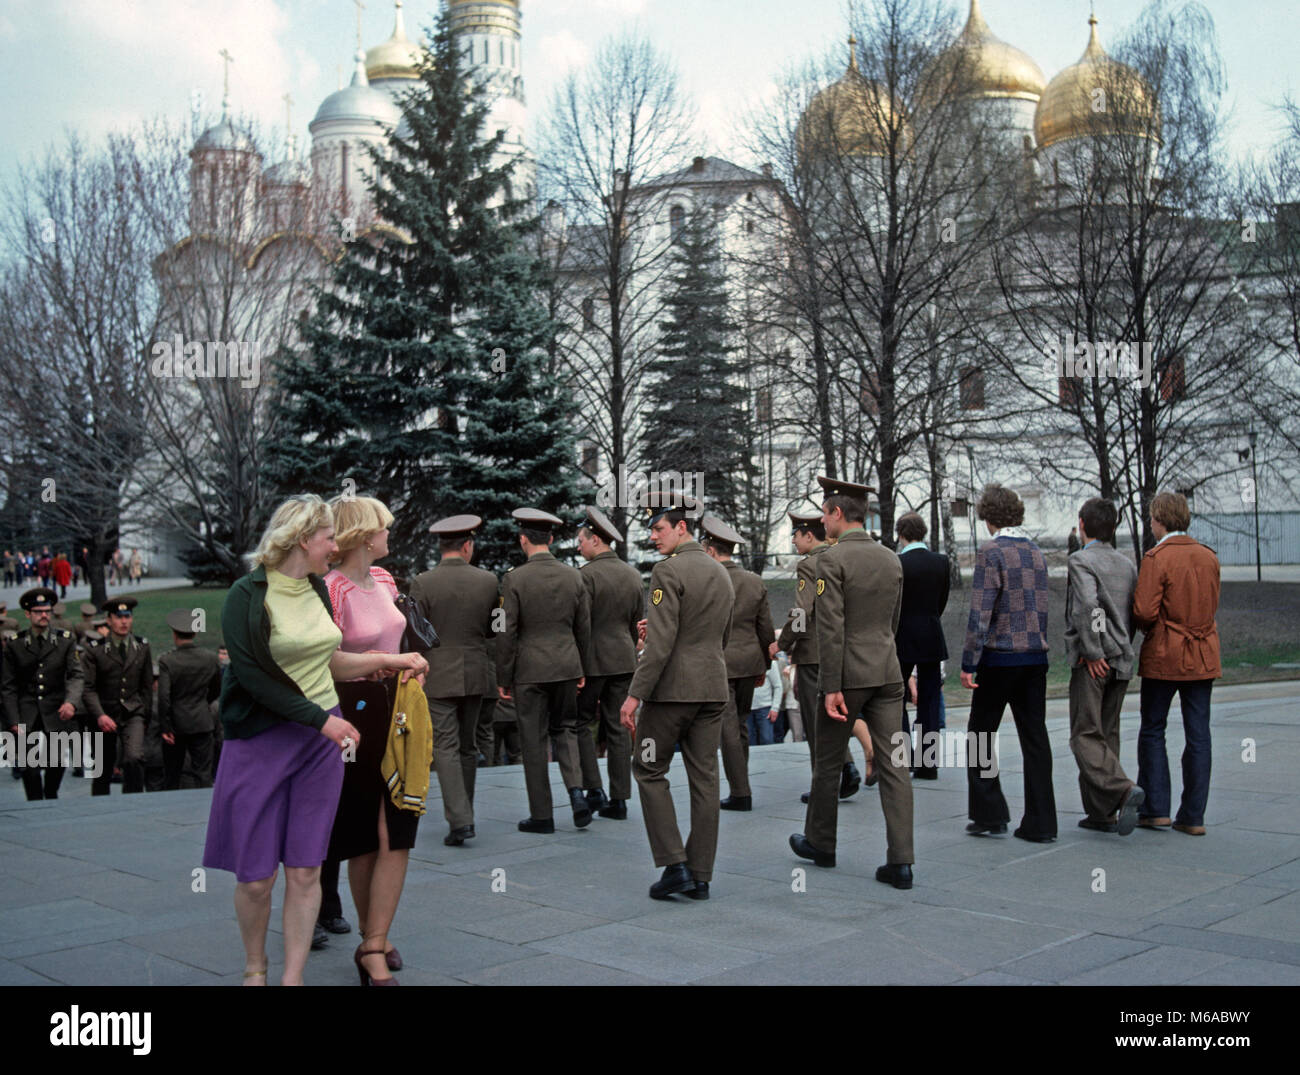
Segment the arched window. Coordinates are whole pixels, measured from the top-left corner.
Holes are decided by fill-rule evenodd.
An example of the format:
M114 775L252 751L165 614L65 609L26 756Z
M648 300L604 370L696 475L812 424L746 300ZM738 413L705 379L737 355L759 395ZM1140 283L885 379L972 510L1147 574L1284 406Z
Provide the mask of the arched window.
M670 210L670 231L672 240L676 241L679 237L685 225L685 209L680 205L673 205Z
M981 410L985 408L984 378L982 369L976 366L966 366L961 369L959 375L959 405L961 410Z

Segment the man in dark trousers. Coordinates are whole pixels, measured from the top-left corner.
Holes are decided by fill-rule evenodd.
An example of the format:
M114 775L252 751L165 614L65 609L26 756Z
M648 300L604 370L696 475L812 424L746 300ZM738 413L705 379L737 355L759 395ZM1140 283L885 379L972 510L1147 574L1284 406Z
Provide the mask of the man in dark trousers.
M197 610L181 608L169 613L165 620L173 632L174 650L160 656L158 663L158 711L165 774L164 787L168 790L178 790L187 753L192 772L200 788L212 788L214 778L213 743L216 719L212 704L220 696L221 672L216 653L195 644L199 632Z
M440 644L424 654L430 667L424 684L434 737L434 762L449 830L443 844L458 847L475 836L473 803L477 769L477 736L484 695L495 690L495 675L487 646L492 640L492 617L498 605L498 582L492 573L473 565L474 537L483 520L477 515L458 515L435 522L429 531L439 539L440 559L434 568L415 577L409 594L437 632Z
M616 555L610 544L625 540L607 517L595 507L586 507L578 531L578 550L587 562L579 571L588 591L591 613L591 643L585 683L578 696L579 724L578 744L583 783L589 807L604 818L626 819L631 786L631 741L618 716L636 668L639 624L644 612L644 593L640 574ZM593 735L598 722L604 723L611 798L605 799Z
M941 746L940 728L942 687L940 665L948 656L941 618L948 599L950 585L949 562L946 556L929 550L924 541L928 528L919 513L907 512L896 521L896 532L900 543L898 553L903 572L903 595L897 638L897 649L903 681L907 682L915 668L917 720L921 730L913 760L912 774L915 779L937 780ZM910 736L905 710L903 732Z
M663 868L663 875L648 891L652 899L666 899L679 891L694 899L707 899L716 853L719 812L718 752L722 719L728 705L729 689L725 656L735 596L728 574L690 535L686 512L696 510L694 502L677 493L648 495L647 518L652 540L663 557L653 568L643 654L621 712L621 720L633 738L633 768L655 865ZM690 790L691 833L683 846L667 776L675 745L680 745Z
M85 679L84 696L87 714L103 736L103 772L92 782L92 795L109 795L114 766L119 756L123 777L123 794L144 791L144 756L146 727L153 703L153 663L147 639L132 635L133 610L137 603L134 597L108 599L100 608L107 614L109 630L107 638L89 642L83 654Z
M502 584L503 629L497 636L498 692L502 699L514 699L522 749L530 815L519 823L520 832L554 833L548 757L548 738L554 737L557 758L573 811L575 827L584 828L593 818L584 793L577 743L578 725L577 692L582 687L590 640L590 604L587 590L577 569L561 563L549 552L555 530L563 524L555 515L533 508L520 508L511 513L521 526L519 542L528 561L507 572Z
M83 693L82 668L71 631L51 629L50 622L57 596L52 589L41 587L23 593L19 605L26 613L31 625L5 644L0 686L5 726L16 737L23 728L26 740L14 762L20 767L27 800L57 799L63 776L62 758L58 756L51 737L54 733L79 734L80 729L74 717ZM44 753L44 766L30 767L20 765L36 743Z
M895 642L902 600L902 569L898 556L875 541L864 530L868 486L819 476L824 493L823 520L827 535L838 542L819 556L816 601L822 701L817 710L816 764L804 832L790 836L789 845L797 855L825 867L834 867L837 836L838 789L843 751L851 731L850 719L860 712L871 734L887 833L887 864L878 868L875 879L903 890L913 887L913 803L906 754L897 749L902 740L904 687Z
M751 710L755 686L764 681L770 662L770 653L775 637L766 587L758 575L744 570L732 557L735 547L745 539L723 520L707 515L702 521L705 551L723 566L732 582L735 598L726 656L730 699L721 730L721 754L730 794L720 805L725 810L752 811L752 793L748 778L748 760L749 748L747 722Z
M802 557L796 568L796 605L790 611L771 655L779 648L788 654L795 669L796 694L809 750L810 770L815 770L816 760L815 747L816 723L814 716L818 706L819 660L817 642L815 604L818 555L829 548L821 513L788 512L793 527L793 544ZM861 776L851 756L849 746L846 741L839 794L841 798L851 797L861 787ZM806 792L801 794L801 801L806 804L811 796Z

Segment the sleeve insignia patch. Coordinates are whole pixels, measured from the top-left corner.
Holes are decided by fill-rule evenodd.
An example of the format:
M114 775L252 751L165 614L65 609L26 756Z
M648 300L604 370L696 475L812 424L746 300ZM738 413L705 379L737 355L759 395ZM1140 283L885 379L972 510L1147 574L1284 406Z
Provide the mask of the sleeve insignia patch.
M806 583L806 579L800 578L798 581L798 591L801 592L804 590Z
M664 594L663 590L657 587L652 594L652 601L653 605L658 606L662 601Z
M825 588L825 579L819 578L817 582L816 592L818 596L823 595Z

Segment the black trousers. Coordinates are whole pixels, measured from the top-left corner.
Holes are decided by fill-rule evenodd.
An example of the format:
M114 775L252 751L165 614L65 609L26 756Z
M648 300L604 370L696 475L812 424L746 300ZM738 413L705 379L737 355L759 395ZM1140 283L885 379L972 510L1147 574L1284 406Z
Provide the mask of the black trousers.
M913 768L928 774L936 773L937 765L927 765L923 763L940 756L940 706L942 685L939 661L915 663L900 662L905 689L903 721L903 733L910 738L911 733L906 708L906 684L915 669L917 682L917 719L921 732L913 758Z
M58 799L58 791L64 777L63 758L47 757L45 767L22 767L20 771L27 801L39 801L45 799ZM27 733L29 740L37 735L44 737L46 733L28 728ZM46 748L49 749L49 739L46 737Z
M981 825L1007 824L1011 818L993 756L993 743L1006 707L1010 705L1023 757L1025 810L1020 826L1024 836L1056 837L1057 821L1052 782L1052 752L1045 726L1045 697L1047 665L978 668L968 724L967 763L968 791L968 817Z
M166 790L178 790L187 753L190 761L190 770L196 779L198 788L211 788L213 784L213 755L214 737L212 732L190 734L174 732L175 743L170 745L163 741L162 750L165 771L164 786Z
M327 858L321 865L320 881L322 896L318 917L318 923L342 916L342 906L339 892L340 860Z

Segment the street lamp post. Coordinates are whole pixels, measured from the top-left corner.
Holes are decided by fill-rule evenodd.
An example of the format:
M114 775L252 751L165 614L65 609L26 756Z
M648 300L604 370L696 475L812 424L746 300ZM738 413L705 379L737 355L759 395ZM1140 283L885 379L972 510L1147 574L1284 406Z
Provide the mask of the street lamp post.
M1262 582L1262 565L1259 522L1259 495L1256 460L1257 433L1252 429L1249 433L1250 453L1252 472L1252 485L1256 552L1257 582Z

